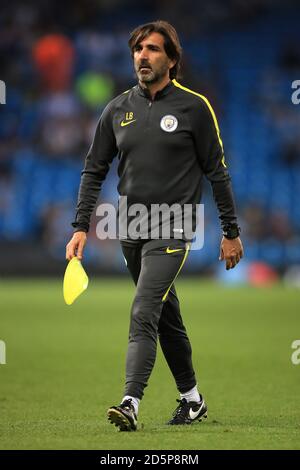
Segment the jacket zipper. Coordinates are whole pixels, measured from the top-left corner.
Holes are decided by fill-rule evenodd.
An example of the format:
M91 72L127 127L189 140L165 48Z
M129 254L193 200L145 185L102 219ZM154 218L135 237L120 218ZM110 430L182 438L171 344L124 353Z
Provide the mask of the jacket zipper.
M147 108L148 108L147 111L146 129L147 130L151 129L150 128L151 114L151 112L153 104L153 102L152 101L148 101Z

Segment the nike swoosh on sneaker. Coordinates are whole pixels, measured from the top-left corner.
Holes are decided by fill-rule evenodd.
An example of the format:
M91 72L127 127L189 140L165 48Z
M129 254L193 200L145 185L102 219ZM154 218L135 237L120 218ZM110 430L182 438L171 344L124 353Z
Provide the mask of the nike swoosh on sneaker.
M121 123L121 127L127 126L128 125L134 122L136 122L136 118L135 120L128 121L126 122L122 121Z
M182 249L172 249L168 247L167 246L166 253L170 254L171 253L182 251L184 250Z
M203 402L199 409L195 412L194 412L191 407L189 411L189 416L191 420L192 420L196 419L199 415L204 405L204 402Z

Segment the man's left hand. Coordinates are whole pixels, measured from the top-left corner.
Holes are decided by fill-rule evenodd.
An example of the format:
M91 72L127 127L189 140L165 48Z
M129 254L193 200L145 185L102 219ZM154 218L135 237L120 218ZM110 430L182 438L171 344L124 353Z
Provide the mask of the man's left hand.
M240 237L235 238L233 239L229 239L223 236L221 241L219 261L226 260L226 270L233 269L237 265L244 254L243 246Z

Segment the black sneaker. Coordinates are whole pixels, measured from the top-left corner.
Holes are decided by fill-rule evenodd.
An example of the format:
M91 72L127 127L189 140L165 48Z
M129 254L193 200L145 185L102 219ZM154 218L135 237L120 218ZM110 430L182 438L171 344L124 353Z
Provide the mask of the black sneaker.
M171 419L167 424L170 425L179 425L190 424L195 421L201 421L202 417L207 418L207 407L205 402L202 396L200 394L201 402L189 402L184 398L181 400L176 399L179 404L173 413L173 417Z
M137 417L134 410L131 399L127 399L122 403L118 406L113 406L109 408L107 412L108 420L117 427L119 427L119 431L136 431L137 427Z

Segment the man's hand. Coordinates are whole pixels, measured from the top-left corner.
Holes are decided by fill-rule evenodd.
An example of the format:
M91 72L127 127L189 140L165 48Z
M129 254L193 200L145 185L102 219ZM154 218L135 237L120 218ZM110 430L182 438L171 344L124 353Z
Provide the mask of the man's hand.
M244 252L242 243L239 237L233 239L229 239L223 236L221 243L220 250L220 254L219 261L226 260L226 270L234 268L238 263L243 256Z
M66 259L70 261L73 257L77 256L78 259L81 260L83 256L83 250L87 240L87 236L86 232L82 231L77 231L79 232L75 232L72 238L69 242L66 247Z

